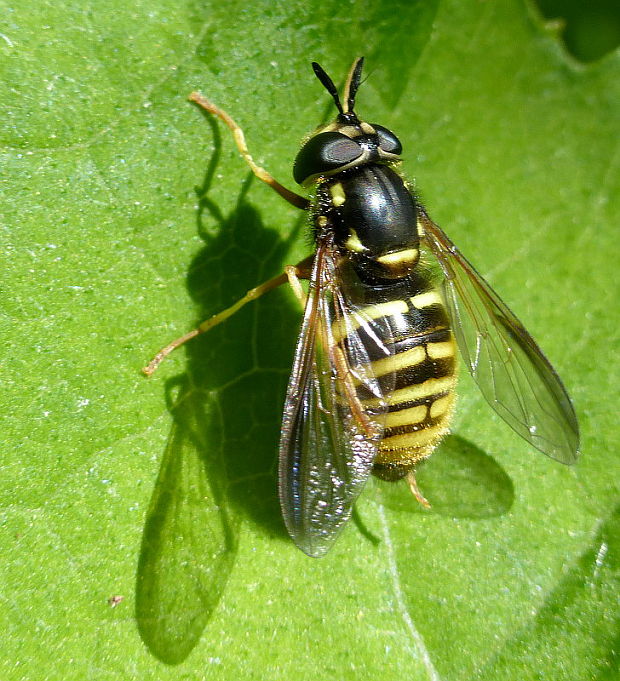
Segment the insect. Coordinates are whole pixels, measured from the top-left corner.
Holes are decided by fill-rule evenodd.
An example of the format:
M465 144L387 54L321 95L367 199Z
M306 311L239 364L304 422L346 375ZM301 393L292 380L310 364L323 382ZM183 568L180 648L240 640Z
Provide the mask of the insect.
M217 325L250 301L288 281L305 308L285 401L279 450L279 493L285 525L295 544L309 556L321 556L328 550L350 516L354 504L370 474L389 482L405 478L418 502L428 505L415 483L415 467L432 453L448 430L455 400L457 346L466 366L487 402L522 438L548 456L569 465L578 457L579 431L575 412L560 378L521 323L434 222L398 172L403 147L395 134L385 127L360 120L354 109L364 58L358 58L349 71L341 100L331 77L316 63L312 64L315 73L339 111L334 121L317 129L300 148L292 172L297 184L314 189L312 201L288 190L252 160L241 129L228 114L195 92L189 98L230 127L239 151L256 176L295 206L310 211L315 249L313 255L251 291L233 305L162 349L144 370L149 376L172 349ZM437 286L420 258L424 248L438 263L442 281ZM309 279L307 295L299 280Z

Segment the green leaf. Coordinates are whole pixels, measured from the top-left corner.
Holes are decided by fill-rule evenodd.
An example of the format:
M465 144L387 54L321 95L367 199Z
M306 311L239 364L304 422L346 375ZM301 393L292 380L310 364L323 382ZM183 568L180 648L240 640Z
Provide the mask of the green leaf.
M1 35L3 312L1 537L3 614L2 679L437 679L610 679L618 677L618 430L615 398L620 378L616 322L620 61L617 53L585 68L571 60L529 6L522 3L387 2L127 3L97 3L7 6ZM275 291L172 356L148 382L138 371L158 348L310 251L306 218L250 176L224 127L200 114L185 98L198 88L241 123L255 159L291 188L290 168L302 136L334 112L308 63L318 60L340 84L353 58L363 53L368 61L357 104L361 115L395 130L405 149L404 169L429 211L522 319L558 369L575 401L583 433L582 460L571 470L536 454L489 410L467 376L462 376L453 438L420 470L419 483L434 507L419 510L405 488L372 482L362 495L353 521L325 559L309 560L287 538L278 510L275 457L281 407L301 312L289 290Z

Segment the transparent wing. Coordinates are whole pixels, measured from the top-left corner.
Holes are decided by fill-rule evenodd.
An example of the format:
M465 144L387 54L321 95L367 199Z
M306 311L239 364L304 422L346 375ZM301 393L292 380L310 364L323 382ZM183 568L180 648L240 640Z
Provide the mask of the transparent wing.
M445 276L443 286L446 304L460 351L471 374L488 403L520 436L547 455L565 464L572 464L577 460L579 444L579 429L575 413L569 397L559 377L536 343L516 317L472 266L460 253L442 230L421 210L420 219L425 232L425 241L438 259Z
M363 318L362 305L356 306L345 288L355 287L355 281L342 282L330 244L318 246L313 266L307 302L284 407L279 459L279 493L285 524L296 545L310 556L320 556L326 552L351 514L352 508L370 473L383 430L383 417L387 409L383 396L386 386L373 377L370 367L371 360L390 354L385 342L387 330L378 328L379 322ZM372 407L362 404L361 398L372 400Z

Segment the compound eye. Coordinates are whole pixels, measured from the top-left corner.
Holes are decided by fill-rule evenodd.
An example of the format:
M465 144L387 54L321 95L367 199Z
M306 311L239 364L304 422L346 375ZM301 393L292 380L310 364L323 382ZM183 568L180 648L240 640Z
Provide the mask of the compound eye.
M310 177L338 169L350 163L362 155L363 150L355 141L340 133L332 131L320 133L311 138L301 149L296 158L293 170L293 177L298 184L302 184Z
M374 124L371 125L376 131L379 141L379 145L382 150L390 154L399 155L402 153L402 145L400 141L393 132L382 126Z

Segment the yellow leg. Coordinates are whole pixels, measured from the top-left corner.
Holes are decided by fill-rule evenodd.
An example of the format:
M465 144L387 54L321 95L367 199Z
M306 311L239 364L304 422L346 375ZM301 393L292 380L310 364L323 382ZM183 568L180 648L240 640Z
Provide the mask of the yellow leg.
M201 323L198 327L174 340L159 351L142 371L146 376L151 376L166 357L177 348L193 338L208 331L227 319L248 303L255 300L271 290L289 281L298 299L300 294L305 300L305 295L298 280L308 277L313 256L310 256L295 266L286 266L285 272L250 290L240 299L231 306Z
M240 153L256 177L260 180L265 183L291 204L302 209L307 209L311 203L307 198L289 190L278 182L262 167L256 164L249 152L242 129L228 114L199 93L194 92L189 95L189 100L193 102L206 111L216 116L222 120L232 132L235 143Z
M300 280L302 278L308 278L308 276L302 276L304 273L299 270L299 265L295 266L286 266L284 269L284 273L295 295L303 308L305 309L307 297L301 285Z
M407 482L409 486L411 492L421 506L428 509L431 505L421 492L418 486L415 476L414 470L412 468L408 473L406 477Z

